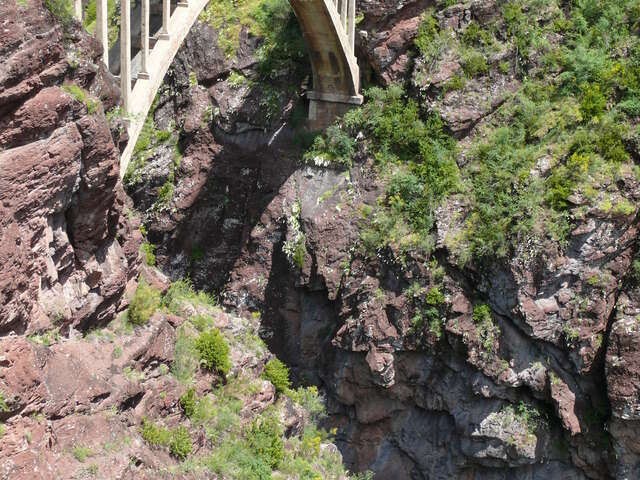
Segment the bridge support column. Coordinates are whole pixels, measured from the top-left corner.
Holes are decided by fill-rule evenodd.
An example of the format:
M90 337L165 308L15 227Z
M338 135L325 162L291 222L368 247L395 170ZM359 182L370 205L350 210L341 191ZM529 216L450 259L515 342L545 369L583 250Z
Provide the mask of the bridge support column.
M123 103L123 108L126 114L130 112L131 82L131 41L130 8L130 0L121 0L121 22L120 39L121 55L120 70L121 92Z
M149 6L149 0L142 0L141 17L141 69L137 77L139 79L149 79L148 67L149 51L149 23L150 19Z
M355 0L349 0L348 9L348 19L347 32L349 40L349 44L351 48L351 54L355 54L355 23L356 7Z
M82 0L74 0L74 17L80 22L82 22Z
M346 96L309 91L306 96L310 100L309 107L309 127L312 131L323 130L329 126L339 117L343 115L351 109L363 103L363 97L360 95L350 97Z
M96 12L95 35L102 47L103 54L102 55L102 60L108 69L109 63L109 50L108 27L108 7L107 0L96 0Z
M166 40L170 39L168 27L170 16L170 0L162 0L162 27L157 39Z

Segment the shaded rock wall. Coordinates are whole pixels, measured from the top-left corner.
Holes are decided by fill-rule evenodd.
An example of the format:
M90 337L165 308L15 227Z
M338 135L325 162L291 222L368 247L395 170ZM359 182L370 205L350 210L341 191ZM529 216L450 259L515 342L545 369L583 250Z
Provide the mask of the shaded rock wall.
M109 321L119 306L127 282L136 275L139 234L124 213L126 197L119 181L119 156L105 112L115 107L119 101L117 84L100 62L98 44L75 23L63 29L40 1L18 2L11 0L0 5L1 30L0 37L0 227L0 334L34 332L56 326L85 328L91 324ZM113 131L119 131L116 120Z
M296 164L300 152L294 145L295 115L285 106L280 122L259 125L260 91L229 85L227 73L238 67L251 76L253 40L246 36L239 56L212 74L210 61L201 62L190 48L216 36L206 24L197 26L167 77L177 104L164 94L154 120L161 126L176 116L184 124L180 142L184 153L171 203L162 209L151 208L158 189L169 176L170 152L158 150L143 168L143 182L132 194L145 209L150 241L158 243L159 263L175 277L189 273L198 285L221 291L224 304L241 311L262 313L262 333L276 353L292 366L299 380L319 384L328 393L332 424L339 427L337 438L346 461L356 469L372 468L380 478L540 479L547 478L587 479L634 478L638 473L638 392L636 318L639 310L636 289L629 280L638 226L636 214L610 215L575 198L576 221L563 250L551 241L524 242L507 259L461 264L449 253L446 240L458 232L461 207L453 199L438 211L436 260L414 256L401 265L391 250L367 258L355 248L362 205L373 206L385 188L365 150L360 152L349 172ZM424 10L434 2L362 1L358 51L371 83L406 82L412 95L440 114L460 144L459 166L465 163L466 150L479 128L522 82L510 71L492 69L456 90L443 93L443 86L461 71L461 60L455 51L446 51L438 61L427 64L414 57L413 42ZM477 0L454 5L437 14L441 27L460 35L472 19L482 25L492 19L502 3ZM415 299L436 286L444 293L443 333L414 332ZM631 172L623 172L618 183L606 187L614 197L638 201L638 181ZM296 227L304 234L304 256L301 267L286 257L285 242L297 236ZM474 306L488 304L491 324L482 324L473 318ZM209 107L220 114L209 123L189 121ZM504 46L490 62L514 62L514 51ZM193 69L202 86L189 85L188 71ZM410 292L417 281L422 293Z

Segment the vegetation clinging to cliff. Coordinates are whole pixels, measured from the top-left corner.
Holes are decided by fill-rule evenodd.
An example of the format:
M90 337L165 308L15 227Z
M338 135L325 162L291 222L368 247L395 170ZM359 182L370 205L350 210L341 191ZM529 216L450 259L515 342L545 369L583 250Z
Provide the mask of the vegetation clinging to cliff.
M305 158L319 164L350 166L357 147L374 157L388 187L376 206L364 208L365 226L361 232L364 249L371 254L388 245L401 258L414 249L428 254L433 249L434 211L452 194L459 205L453 219L460 225L445 241L460 263L493 256L504 257L532 237L535 245L546 238L566 247L574 215L583 215L587 208L596 208L608 215L629 216L637 210L636 205L609 188L634 169L631 153L640 140L637 118L640 114L640 45L637 1L581 0L564 12L557 3L525 0L504 3L487 28L472 21L458 36L439 24L433 11L425 13L415 41L419 56L436 69L438 60L453 54L462 70L442 87L442 97L452 90L463 90L476 77L511 75L521 84L519 90L507 96L478 126L471 146L464 144L464 159L457 155L456 141L447 134L447 126L441 119L394 86L386 90L374 89L367 92L367 104L349 113L315 142ZM355 143L359 132L364 140Z

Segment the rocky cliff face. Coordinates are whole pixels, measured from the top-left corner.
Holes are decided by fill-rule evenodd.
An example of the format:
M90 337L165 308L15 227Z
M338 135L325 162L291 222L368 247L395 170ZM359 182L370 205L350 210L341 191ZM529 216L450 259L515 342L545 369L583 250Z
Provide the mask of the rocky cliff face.
M299 164L295 108L284 108L281 121L259 122L260 96L230 75L239 70L247 77L254 75L254 39L243 36L237 56L220 63L216 71L189 48L217 35L207 24L197 25L173 66L171 92L162 95L154 117L157 128L164 128L175 114L183 129L180 134L181 164L173 170L172 152L157 148L129 190L145 213L150 241L157 244L159 264L174 275L189 273L198 285L223 292L225 304L244 312L262 312L262 333L274 350L293 367L299 380L320 385L328 393L332 424L340 428L337 438L347 463L357 469L372 468L380 478L566 478L577 479L634 478L639 475L638 445L633 433L638 427L637 320L638 306L632 263L636 253L638 182L632 165L639 157L636 140L625 140L629 159L613 181L602 179L587 196L572 195L565 213L571 221L562 243L547 235L522 236L514 249L491 258L460 258L458 244L465 234L468 200L453 194L437 208L433 254L426 256L389 245L372 255L362 250L360 241L368 213L386 196L386 181L365 142L357 148L352 167L341 169ZM425 19L434 2L362 1L357 49L370 82L386 85L403 81L426 110L438 113L457 142L457 166L464 171L474 151L471 147L505 114L501 107L528 84L520 72L524 65L531 76L544 69L551 57L523 51L524 45L513 45L504 2L474 1L445 6L437 2L431 25ZM484 63L475 64L452 46L456 38L475 46L494 41ZM450 35L434 52L418 55L414 43L429 29ZM559 9L536 9L524 1L530 23L549 26L559 21ZM532 178L549 178L555 154L551 150L531 167ZM162 205L157 204L157 192L173 171L173 199ZM540 40L549 51L565 41L560 33L545 31ZM424 325L422 313L436 309L434 323ZM190 68L201 85L188 81ZM493 40L482 39L483 29L495 36Z
M1 234L0 243L0 334L17 333L36 333L52 328L85 328L111 320L119 307L127 283L137 272L139 234L125 214L125 196L118 178L119 154L104 112L117 106L119 96L117 84L100 63L97 45L81 28L71 23L65 30L39 2L10 2L1 5L2 31L0 38L0 221Z
M289 47L300 44L285 3L269 2L272 32L251 21L237 28L229 25L238 20L209 7L184 43L158 96L126 178L126 189L143 216L148 263L155 262L174 279L188 276L246 318L232 317L177 282L160 302L160 292L138 300L163 305L144 327L116 318L127 285L137 275L139 230L128 214L118 176L119 127L103 114L117 105L117 87L98 61L94 43L72 23L63 30L39 2L0 5L0 420L2 475L8 478L68 478L101 474L120 478L157 478L162 470L197 479L205 471L236 479L238 440L252 432L255 417L276 411L295 459L302 444L307 415L260 377L269 355L254 334L260 317L260 335L291 366L298 382L318 385L328 395L329 423L347 464L357 470L372 469L380 479L630 479L640 477L640 262L637 260L639 107L634 102L639 80L636 10L632 2L586 2L571 7L554 2L473 0L466 2L361 0L357 52L368 84L406 86L390 125L378 125L414 156L402 164L391 140L380 150L374 133L354 116L325 138L332 151L303 156L310 139L302 126L308 67L301 48L270 49L275 38ZM192 346L201 333L217 327L231 345L231 380L200 367ZM431 204L449 154L460 182ZM329 443L306 450L330 453L314 469L331 478L327 465L338 462ZM145 281L167 293L168 280L147 266ZM415 148L401 132L426 132L434 136ZM180 400L186 393L203 408L198 418ZM190 462L178 463L186 435L194 452ZM415 109L421 121L392 123ZM424 151L440 161L420 171ZM522 135L507 136L511 124L522 126ZM423 190L415 187L418 174L430 180ZM386 109L382 92L369 103ZM81 339L77 333L108 325ZM195 387L190 395L181 374Z
M258 317L240 318L223 311L211 296L194 291L189 281L170 282L161 272L139 262L141 233L119 179L119 153L126 139L118 110L118 89L113 77L101 65L97 46L81 26L63 14L64 2L47 2L60 16L53 17L40 0L3 2L0 6L0 319L0 478L16 480L98 478L102 479L217 478L267 479L274 475L294 479L311 472L329 480L349 479L336 446L315 425L325 409L316 389L289 389L288 370L276 361L257 334ZM197 147L213 153L217 147L209 135ZM200 151L194 160L208 158Z

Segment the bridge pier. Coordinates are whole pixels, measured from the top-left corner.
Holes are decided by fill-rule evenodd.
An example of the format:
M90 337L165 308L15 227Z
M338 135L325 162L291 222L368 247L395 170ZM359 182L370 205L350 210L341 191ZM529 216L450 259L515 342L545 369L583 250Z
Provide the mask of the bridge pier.
M309 110L309 128L316 130L324 129L352 107L362 104L363 99L359 92L359 69L355 55L355 25L356 5L355 0L289 0L300 23L309 52L313 75L313 90L306 95L310 101Z
M355 96L343 96L334 94L320 93L311 91L306 94L309 101L309 107L308 126L313 131L323 130L335 122L336 118L340 117L353 108L363 103L363 97L359 95Z

